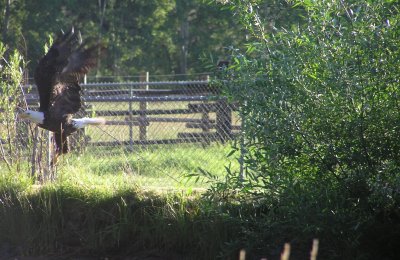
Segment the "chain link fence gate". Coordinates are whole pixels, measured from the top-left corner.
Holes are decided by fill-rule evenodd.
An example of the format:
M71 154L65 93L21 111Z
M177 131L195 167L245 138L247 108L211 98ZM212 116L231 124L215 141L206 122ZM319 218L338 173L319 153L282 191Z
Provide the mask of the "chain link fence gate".
M75 117L101 117L106 119L106 124L99 126L89 126L70 137L70 141L73 151L67 157L69 162L91 171L102 173L114 173L121 172L146 176L157 178L161 176L181 176L200 172L221 173L229 163L237 164L236 160L226 157L231 149L231 144L240 129L240 119L233 104L229 104L225 97L221 96L220 90L210 85L208 80L176 81L148 81L148 75L135 82L99 82L82 84L84 107ZM22 140L28 140L23 146L32 151L29 155L31 162L30 166L32 172L44 169L46 164L50 163L53 145L47 131L39 130L25 122L17 122L22 126L19 134ZM34 109L39 104L35 86L25 87L25 98L29 108ZM35 164L33 158L37 159L41 163Z

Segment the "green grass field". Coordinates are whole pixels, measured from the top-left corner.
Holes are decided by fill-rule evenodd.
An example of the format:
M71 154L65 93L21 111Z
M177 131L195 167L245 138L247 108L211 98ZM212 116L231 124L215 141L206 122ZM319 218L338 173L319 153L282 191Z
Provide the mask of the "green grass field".
M60 170L60 175L66 172L80 176L91 175L106 179L119 177L130 181L141 187L158 189L161 188L174 188L178 187L197 188L205 188L209 184L202 182L194 182L194 178L190 179L186 178L187 175L200 174L205 171L209 172L217 176L223 177L225 170L225 166L231 165L232 169L239 169L237 161L233 158L228 158L227 155L231 150L230 145L212 144L203 148L198 144L181 144L170 146L158 146L146 148L136 148L132 151L123 148L101 147L88 147L82 155L74 154L67 156L61 161Z
M21 167L22 172L15 171L9 172L0 162L0 244L8 245L12 256L70 257L121 257L125 255L140 257L150 253L173 259L212 259L223 252L223 245L238 229L229 227L229 220L215 212L211 215L203 211L201 195L209 184L186 179L184 175L199 172L199 168L221 177L224 175L224 165L230 161L225 157L230 150L229 145L213 145L203 148L196 145L177 145L173 150L170 146L149 148L131 152L118 148L87 149L83 154L72 153L62 158L59 162L56 181L38 185L29 175L29 167ZM0 247L0 259L2 254Z
M231 169L235 170L239 169L238 163L235 158L228 158L227 156L231 150L229 143L225 144L214 143L209 145L203 146L200 144L183 144L150 146L144 147L134 145L131 151L128 146L107 147L87 146L80 152L72 152L59 158L57 170L57 176L62 179L64 175L74 176L96 176L100 178L110 178L114 180L116 176L134 181L136 185L148 188L151 187L160 188L192 187L203 188L208 187L208 184L200 181L196 182L194 177L190 179L185 176L198 174L200 175L205 172L221 177L225 174L225 167L230 165ZM31 147L27 147L21 156L25 156L24 157L14 161L18 170L25 172L31 172ZM38 144L44 147L43 152L38 152L42 159L40 167L45 169L46 145ZM0 171L5 173L8 169L4 161L0 161Z

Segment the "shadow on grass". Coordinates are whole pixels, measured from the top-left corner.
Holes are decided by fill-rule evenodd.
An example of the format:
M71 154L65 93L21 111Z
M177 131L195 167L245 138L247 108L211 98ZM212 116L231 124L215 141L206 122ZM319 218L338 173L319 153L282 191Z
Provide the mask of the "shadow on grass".
M327 195L328 202L322 197L318 197L318 203L332 203L338 206L338 210L335 214L322 211L315 203L316 199L312 192L310 198L303 194L302 201L286 201L286 206L284 197L266 203L232 200L232 202L212 201L205 199L200 192L174 189L145 191L122 181L116 187L103 184L111 179L90 182L86 179L80 182L72 178L40 186L36 186L27 180L19 182L17 178L2 178L0 188L0 259L24 256L41 256L70 259L79 256L144 259L149 255L155 255L162 259L236 259L240 249L245 248L249 259L259 259L266 256L270 259L279 259L284 243L289 242L291 246L293 259L305 259L309 257L312 240L317 237L320 241L320 259L389 259L399 253L399 217L395 216L361 211L337 194L338 201L331 201L332 197ZM293 199L301 193L296 192L288 197ZM360 224L354 223L359 215ZM398 213L395 207L390 213Z
M90 194L79 186L71 187L56 185L48 185L27 191L26 187L10 186L0 188L0 244L7 245L5 249L0 248L1 257L7 257L45 255L52 256L79 255L102 256L133 256L147 252L152 252L175 259L213 259L221 252L221 248L239 228L228 227L227 219L216 215L205 214L200 210L199 205L201 199L199 195L178 193L172 194L157 194L153 192L140 192L136 190L121 190L108 196L94 191Z

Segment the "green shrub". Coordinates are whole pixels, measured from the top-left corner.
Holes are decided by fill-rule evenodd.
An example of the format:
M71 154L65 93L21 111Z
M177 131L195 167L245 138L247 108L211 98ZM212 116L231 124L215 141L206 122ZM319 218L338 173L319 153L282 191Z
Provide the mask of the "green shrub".
M400 152L399 67L400 52L397 44L400 34L400 23L399 7L397 1L344 1L340 0L312 1L293 1L294 7L308 12L302 21L268 32L263 28L255 1L230 1L226 4L232 8L254 37L243 54L239 49L232 52L232 64L226 72L226 81L217 83L225 86L226 92L232 100L239 103L243 122L243 141L233 149L244 162L244 176L239 172L230 172L224 182L218 184L211 190L220 194L227 192L217 187L230 188L244 197L249 196L263 206L258 216L249 221L255 226L246 228L248 245L258 250L271 252L268 244L280 245L288 240L301 244L307 241L308 245L313 237L321 238L321 250L330 258L351 257L368 258L386 255L392 257L398 252L394 238L399 239L400 215Z

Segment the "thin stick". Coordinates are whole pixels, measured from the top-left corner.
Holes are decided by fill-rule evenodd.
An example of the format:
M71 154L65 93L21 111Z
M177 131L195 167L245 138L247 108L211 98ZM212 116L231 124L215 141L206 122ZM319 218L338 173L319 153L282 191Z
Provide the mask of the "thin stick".
M310 260L316 260L317 258L319 245L319 241L318 239L314 239L313 242L312 251L311 249L310 256Z
M11 170L11 165L9 161L7 159L3 145L2 141L0 139L0 151L1 149L2 158L5 162L9 170Z
M246 252L243 248L242 250L240 250L239 256L239 260L245 260L246 256Z
M36 168L36 155L38 139L38 127L36 126L34 131L33 148L31 160L31 176L33 177L35 176Z
M290 254L290 252L291 248L289 243L285 243L284 245L284 249L281 255L281 260L289 260Z

